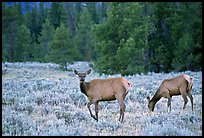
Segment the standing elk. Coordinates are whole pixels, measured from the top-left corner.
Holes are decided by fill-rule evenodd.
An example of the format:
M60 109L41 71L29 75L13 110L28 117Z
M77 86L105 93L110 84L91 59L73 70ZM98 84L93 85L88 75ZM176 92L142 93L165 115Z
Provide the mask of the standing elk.
M155 94L152 98L151 101L149 97L147 97L148 101L149 101L148 106L148 107L150 111L154 111L155 104L163 97L166 98L168 98L167 105L167 112L169 107L171 112L171 104L172 96L181 95L183 95L182 96L184 100L184 104L183 109L185 109L188 101L187 96L189 97L191 102L192 110L193 112L193 98L192 93L193 77L191 77L185 74L182 74L182 75L169 79L164 80Z
M129 81L122 77L105 79L96 79L92 80L89 82L85 82L85 77L92 71L90 70L86 71L88 72L79 73L78 71L74 70L74 72L77 76L78 75L80 82L80 86L81 92L85 94L88 98L89 99L89 103L87 104L91 117L93 117L97 122L98 120L98 110L99 112L98 106L98 102L101 101L106 101L117 100L119 104L120 108L120 112L119 121L122 122L124 118L124 112L126 107L124 101L125 98L132 85ZM95 105L95 117L92 113L90 107L91 103Z

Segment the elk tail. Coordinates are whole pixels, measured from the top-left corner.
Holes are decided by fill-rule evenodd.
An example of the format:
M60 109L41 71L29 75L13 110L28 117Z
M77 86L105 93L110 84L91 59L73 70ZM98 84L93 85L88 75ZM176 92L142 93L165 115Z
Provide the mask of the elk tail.
M133 85L134 84L128 81L124 82L123 84L125 88L127 92L128 91L132 88Z

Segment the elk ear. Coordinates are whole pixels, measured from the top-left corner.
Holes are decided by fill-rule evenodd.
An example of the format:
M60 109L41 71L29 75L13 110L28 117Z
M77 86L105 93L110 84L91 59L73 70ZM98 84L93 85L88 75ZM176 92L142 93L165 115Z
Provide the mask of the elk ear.
M89 74L91 71L91 69L87 71L86 74Z
M78 75L78 71L74 70L74 72L77 76Z

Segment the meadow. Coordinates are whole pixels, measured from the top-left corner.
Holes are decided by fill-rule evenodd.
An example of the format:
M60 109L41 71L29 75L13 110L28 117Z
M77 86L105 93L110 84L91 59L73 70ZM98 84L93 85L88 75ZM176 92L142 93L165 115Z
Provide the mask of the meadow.
M57 64L49 63L26 62L12 63L4 62L6 63L2 63L2 136L32 136L30 135L38 136L40 135L47 136L155 136L202 136L202 72L193 72L189 71L181 72L159 73L150 72L147 74L137 74L124 77L134 84L132 90L130 90L125 99L126 107L124 121L122 124L118 121L119 115L119 106L117 101L105 101L99 102L99 120L97 123L90 115L87 107L88 99L80 90L78 77L73 72L74 69L85 71L91 68L88 62L76 62L68 66L68 71L62 71ZM193 89L192 92L194 99L194 111L191 110L190 98L184 111L183 108L183 98L180 96L173 96L172 101L172 112L167 111L167 99L163 98L157 103L154 112L149 112L147 107L148 103L147 96L152 97L164 79L166 79L174 77L184 73L194 77ZM87 76L86 81L98 78L108 78L122 76L119 74L111 75L99 74L92 69L92 72ZM94 107L92 104L92 111L94 111Z

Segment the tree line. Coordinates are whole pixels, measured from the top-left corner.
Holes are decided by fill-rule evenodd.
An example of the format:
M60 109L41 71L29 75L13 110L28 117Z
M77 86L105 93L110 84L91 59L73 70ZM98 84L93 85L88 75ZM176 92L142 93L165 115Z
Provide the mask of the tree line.
M119 73L124 75L149 72L164 72L189 70L196 71L202 69L202 2L49 2L15 2L11 4L4 2L2 4L2 62L23 62L27 61L48 62L54 62L59 64L66 70L66 63L71 63L78 60L91 61L94 63L94 68L100 73L112 74Z

